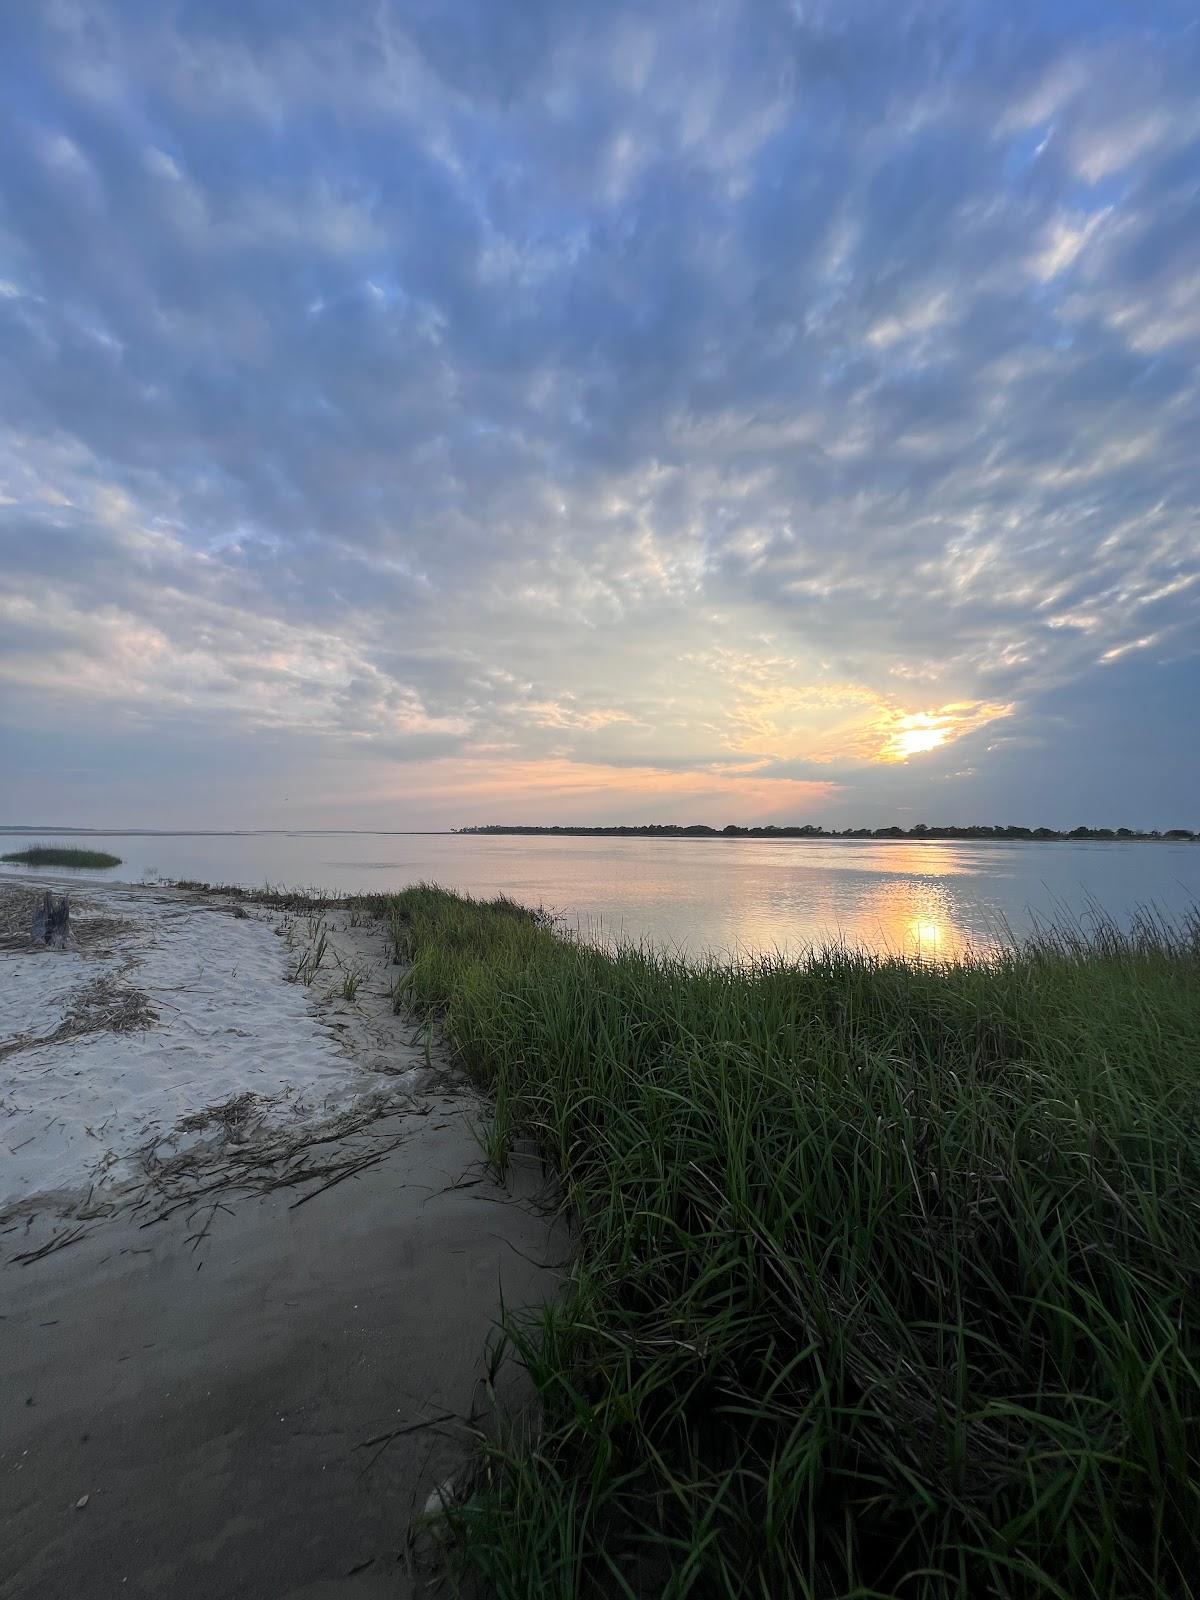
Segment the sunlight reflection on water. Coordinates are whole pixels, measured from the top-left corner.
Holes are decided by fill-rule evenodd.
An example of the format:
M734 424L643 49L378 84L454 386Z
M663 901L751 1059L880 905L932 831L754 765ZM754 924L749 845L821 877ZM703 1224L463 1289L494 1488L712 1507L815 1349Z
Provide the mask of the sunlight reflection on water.
M685 840L373 834L273 833L268 834L88 836L88 843L122 856L122 867L90 878L138 881L151 869L171 878L373 892L424 880L483 896L501 894L555 910L591 937L651 942L695 955L795 954L810 945L837 942L940 959L995 947L1011 931L1027 931L1034 917L1086 919L1090 899L1120 920L1139 904L1154 903L1173 916L1200 901L1200 846L1167 844L832 841Z

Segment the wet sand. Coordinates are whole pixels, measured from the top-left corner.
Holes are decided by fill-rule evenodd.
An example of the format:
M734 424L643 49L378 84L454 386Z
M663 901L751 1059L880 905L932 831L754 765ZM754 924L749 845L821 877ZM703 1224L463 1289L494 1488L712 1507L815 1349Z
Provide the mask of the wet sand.
M172 1209L131 1196L85 1226L73 1243L32 1261L21 1259L77 1221L30 1211L18 1231L0 1237L0 1595L54 1600L104 1600L124 1594L276 1600L406 1596L425 1592L407 1559L408 1527L436 1488L470 1460L469 1420L487 1407L481 1388L486 1342L502 1305L534 1304L553 1292L565 1242L538 1204L541 1173L531 1164L502 1189L483 1170L470 1125L483 1111L466 1087L436 1072L394 1107L330 1140L323 1153L340 1163L336 1185L296 1181L260 1194L231 1181ZM380 1004L371 1024L376 1047L386 1020ZM199 1186L204 1164L186 1174Z

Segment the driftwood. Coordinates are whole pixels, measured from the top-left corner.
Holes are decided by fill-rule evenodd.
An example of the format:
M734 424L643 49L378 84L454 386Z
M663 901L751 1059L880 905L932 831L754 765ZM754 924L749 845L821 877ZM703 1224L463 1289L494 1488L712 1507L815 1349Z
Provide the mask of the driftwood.
M34 940L51 948L61 950L66 948L69 935L69 896L55 897L50 891L46 891L34 914L32 932Z

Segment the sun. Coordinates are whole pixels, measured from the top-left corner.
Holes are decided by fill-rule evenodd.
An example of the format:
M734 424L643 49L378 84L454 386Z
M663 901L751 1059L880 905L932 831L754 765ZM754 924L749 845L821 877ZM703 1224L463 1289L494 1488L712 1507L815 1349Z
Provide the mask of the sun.
M916 726L900 730L894 737L893 748L897 759L903 759L909 756L933 750L945 742L946 736L945 731L936 727Z
M886 741L881 752L882 759L900 763L915 755L930 752L946 743L952 732L952 724L945 715L925 712L892 717Z
M881 714L869 726L869 738L863 741L863 748L872 760L887 763L903 763L915 756L925 755L946 747L994 719L1011 714L1012 706L979 701L957 701L923 710L906 712L893 704L881 707Z

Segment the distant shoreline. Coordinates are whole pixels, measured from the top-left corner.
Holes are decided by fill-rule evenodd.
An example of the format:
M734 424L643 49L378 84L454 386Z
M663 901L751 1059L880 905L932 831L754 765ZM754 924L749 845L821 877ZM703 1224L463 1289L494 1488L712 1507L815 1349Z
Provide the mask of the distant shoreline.
M1159 830L1078 827L1071 830L1009 826L967 825L826 829L811 825L758 827L661 824L629 825L536 825L494 824L442 829L263 828L241 829L167 829L0 824L0 837L24 838L57 835L74 838L376 837L380 838L498 836L682 839L742 839L800 841L935 842L1033 842L1200 843L1200 832L1181 828Z
M706 825L556 826L530 825L485 825L451 830L455 835L709 839L814 840L889 842L963 841L968 842L1151 842L1194 843L1200 841L1200 833L1185 829L1149 830L1089 828L1081 827L1068 831L1040 828L972 826L916 826L907 830L895 825L876 829L856 828L828 830L812 826L784 827L777 826L712 828Z

